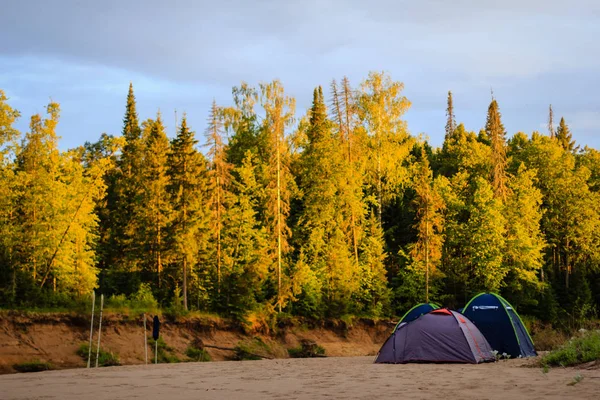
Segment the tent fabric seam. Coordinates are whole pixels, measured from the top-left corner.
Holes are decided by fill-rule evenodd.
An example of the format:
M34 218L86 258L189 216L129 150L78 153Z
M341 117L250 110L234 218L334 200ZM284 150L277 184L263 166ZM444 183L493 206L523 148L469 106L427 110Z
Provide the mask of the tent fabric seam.
M510 305L512 310L515 314L519 320L521 324L525 329L524 329L530 341L531 341L533 345L534 343L526 327L515 308L506 300L501 296L496 294L493 294L497 297L498 297L509 305ZM511 322L512 324L512 320L511 318Z
M505 312L510 322L512 327L520 349L521 347L521 343L516 328L512 319L506 307L508 305L510 305L512 310L514 311L514 309L510 303L509 303L500 296L494 293L489 293L496 298L497 298Z
M438 309L441 307L437 304L432 302L428 303L420 303L414 306L405 313L400 319L394 328L393 332L395 332L400 324L409 313L415 309L423 305L430 304L428 305L434 306L431 308L436 307L433 309Z

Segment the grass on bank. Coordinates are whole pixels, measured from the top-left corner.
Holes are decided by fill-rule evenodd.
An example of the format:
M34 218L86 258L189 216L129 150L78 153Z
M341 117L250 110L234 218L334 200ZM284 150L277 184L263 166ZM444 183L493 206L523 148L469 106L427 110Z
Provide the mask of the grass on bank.
M101 348L98 354L98 366L106 367L109 366L116 366L121 365L119 358L117 354L113 352L106 351ZM83 360L83 361L87 363L89 352L89 344L82 344L76 352ZM96 366L96 353L97 347L92 346L90 361L91 366Z
M294 348L290 348L287 350L290 357L293 358L304 358L325 357L326 352L324 348L313 341L304 339L306 340L302 340L299 346Z
M571 339L563 345L547 354L541 359L541 365L545 368L554 366L567 367L600 360L600 330L594 331L586 331Z
M51 363L38 360L32 360L34 361L20 363L12 365L14 369L18 372L26 373L27 372L37 372L54 369Z

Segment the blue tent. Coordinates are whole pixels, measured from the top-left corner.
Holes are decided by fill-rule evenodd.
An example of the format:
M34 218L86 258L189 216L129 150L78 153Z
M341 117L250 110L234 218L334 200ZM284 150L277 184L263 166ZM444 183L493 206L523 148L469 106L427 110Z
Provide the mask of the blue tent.
M499 295L494 293L480 293L471 299L463 309L463 314L473 322L485 337L493 349L500 354L505 353L513 357L528 357L537 355L531 338L519 316L510 303Z
M398 328L401 323L407 323L412 321L420 317L421 315L426 314L432 311L440 308L440 306L434 303L421 303L416 305L406 312L395 327L394 331Z

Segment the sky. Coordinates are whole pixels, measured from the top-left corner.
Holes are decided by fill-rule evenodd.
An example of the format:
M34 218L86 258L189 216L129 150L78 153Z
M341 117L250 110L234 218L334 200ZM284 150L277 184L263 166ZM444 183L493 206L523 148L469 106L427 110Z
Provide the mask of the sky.
M197 133L204 133L212 100L223 106L232 105L231 88L245 81L254 86L279 78L289 95L296 98L298 118L310 105L313 88L347 76L355 87L372 71L384 71L405 85L404 94L413 104L405 117L412 135L425 134L434 146L440 146L443 139L447 91L453 91L456 119L475 132L484 126L492 88L509 136L517 132L547 131L548 105L552 104L556 121L563 115L578 144L600 148L600 2L596 0L514 0L492 1L470 0L370 0L283 0L155 1L0 0L0 88L8 95L10 104L23 113L17 127L25 133L30 115L43 112L50 99L61 103L60 147L66 149L97 140L102 133L120 135L129 81L133 82L140 119L153 118L160 109L170 137L175 135L175 116L187 112L188 122Z

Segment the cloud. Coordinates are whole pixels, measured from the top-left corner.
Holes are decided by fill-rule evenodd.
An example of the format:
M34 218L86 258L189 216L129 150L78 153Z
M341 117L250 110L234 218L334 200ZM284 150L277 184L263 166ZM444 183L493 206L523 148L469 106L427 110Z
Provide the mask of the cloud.
M88 2L69 0L54 2L29 0L6 5L0 14L0 36L11 39L0 41L0 85L19 98L18 104L23 113L41 108L50 96L81 111L64 115L65 137L80 135L80 130L72 132L71 128L84 123L93 132L100 130L119 131L124 97L129 80L133 80L142 109L152 115L155 109L186 109L190 117L199 113L198 126L204 124L205 110L214 96L219 102L230 103L231 87L243 80L255 84L279 77L289 93L297 98L299 111L309 106L312 87L346 75L357 85L371 70L384 70L405 83L405 93L414 104L407 116L410 130L428 133L434 145L441 143L447 89L454 90L457 117L475 131L483 126L491 86L497 94L509 132L534 130L545 117L550 102L564 115L599 109L597 70L600 66L600 1L584 0L568 2L542 0L489 2L463 0L418 2L391 0L368 2L360 0L255 1L223 0L218 2L141 0ZM595 142L592 125L585 125L580 134ZM117 109L117 115L107 115Z

